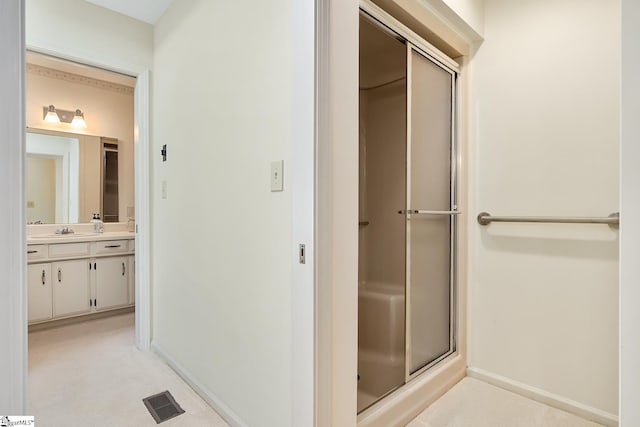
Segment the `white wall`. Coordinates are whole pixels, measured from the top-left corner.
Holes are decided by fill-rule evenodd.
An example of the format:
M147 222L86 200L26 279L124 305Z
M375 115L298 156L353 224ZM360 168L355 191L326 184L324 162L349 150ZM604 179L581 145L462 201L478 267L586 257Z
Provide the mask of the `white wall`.
M485 0L441 0L480 35L484 34L484 4Z
M640 169L637 165L640 161L640 123L639 119L640 111L640 47L637 42L640 37L640 3L635 0L622 0L622 92L621 115L622 119L621 138L621 230L620 274L621 348L620 385L620 427L631 427L640 425L640 407L637 403L637 399L640 394L640 335L637 330L640 323L640 311L637 306L640 299L640 264L637 257L640 252L640 224L637 220L640 216L640 192L637 187L640 182Z
M475 205L472 215L484 210L496 215L550 215L605 216L619 210L618 175L620 40L619 3L596 0L526 1L486 0L484 41L474 59L476 112ZM471 252L473 272L469 283L470 297L470 368L555 395L557 399L573 401L613 421L617 413L618 397L618 232L601 225L539 225L493 224L486 228L473 224L475 246Z
M109 69L131 73L137 73L151 68L153 53L153 27L149 24L128 17L81 0L26 0L26 43L28 48L43 52L78 60L86 64L103 66Z
M292 350L292 287L308 285L292 282L293 249L291 171L294 60L293 51L293 8L291 0L272 2L214 2L198 0L174 3L156 25L153 90L153 154L166 143L169 157L166 163L158 156L152 156L153 268L153 345L196 383L233 423L253 426L292 426ZM272 160L284 160L284 192L270 192L269 171ZM296 139L296 144L312 144L312 131L307 139ZM162 181L166 182L167 199L161 198ZM303 31L313 31L313 26L307 26Z
M134 100L133 92L123 92L44 76L32 71L26 74L26 118L28 127L72 133L111 137L118 139L119 207L119 221L127 222L126 208L134 206ZM42 107L51 104L63 110L74 110L78 108L84 112L87 129L79 130L66 123L54 124L43 121ZM88 222L91 218L84 214L80 222ZM95 159L98 165L99 159Z

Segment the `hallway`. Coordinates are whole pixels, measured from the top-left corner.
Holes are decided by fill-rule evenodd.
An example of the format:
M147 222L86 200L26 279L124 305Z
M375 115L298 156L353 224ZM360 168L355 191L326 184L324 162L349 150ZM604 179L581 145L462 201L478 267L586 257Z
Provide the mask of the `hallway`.
M228 426L178 375L154 354L141 352L134 346L134 313L127 314L29 333L29 366L30 414L34 415L37 425L44 427L55 427L67 425L71 419L74 425L101 426L156 426L155 422L144 405L142 399L166 390L170 391L185 413L161 424L165 426L200 426L223 427Z

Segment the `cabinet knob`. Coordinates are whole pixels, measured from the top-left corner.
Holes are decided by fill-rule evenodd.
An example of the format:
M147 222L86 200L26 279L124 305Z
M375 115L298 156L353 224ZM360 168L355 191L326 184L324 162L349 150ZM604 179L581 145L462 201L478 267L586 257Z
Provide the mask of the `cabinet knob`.
M61 282L62 276L62 271L60 267L58 269L58 282Z
M46 274L44 268L42 271L42 285L44 286L46 282Z
M126 271L125 264L126 263L122 262L122 275L124 276Z

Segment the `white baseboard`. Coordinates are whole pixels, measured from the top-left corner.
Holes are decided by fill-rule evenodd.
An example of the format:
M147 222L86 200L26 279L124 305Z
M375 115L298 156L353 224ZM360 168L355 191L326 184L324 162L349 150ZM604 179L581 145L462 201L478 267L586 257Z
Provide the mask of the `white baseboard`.
M225 420L229 424L233 427L248 427L248 425L212 392L208 390L201 384L185 369L177 362L160 346L156 342L151 342L151 350L155 353L183 379L193 390Z
M477 368L470 367L466 369L468 376L488 383L536 401L576 415L588 420L602 424L609 427L618 427L618 416L558 395L531 386L484 370Z

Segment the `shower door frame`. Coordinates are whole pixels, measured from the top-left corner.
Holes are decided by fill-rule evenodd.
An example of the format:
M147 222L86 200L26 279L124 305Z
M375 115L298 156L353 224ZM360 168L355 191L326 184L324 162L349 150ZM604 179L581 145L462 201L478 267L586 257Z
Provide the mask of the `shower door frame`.
M407 174L406 219L407 223L406 232L406 249L405 258L406 262L405 315L405 383L420 375L456 352L457 346L457 304L457 267L458 263L457 254L458 250L457 245L458 213L458 194L457 187L460 158L457 142L457 113L458 67L449 67L444 64L426 50L407 40L407 111L406 136ZM411 88L412 82L412 55L413 51L451 75L451 92L450 167L449 192L450 196L449 209L450 214L449 277L449 350L415 371L411 373L411 309L409 304L411 292L411 274L410 263L411 243L410 224L411 215L410 210L417 207L411 205L411 196L412 116L411 112L412 94Z
M410 361L410 312L408 303L410 296L409 282L410 278L409 265L409 241L407 232L405 259L406 264L405 291L405 382L397 390L448 358L457 354L457 339L458 335L457 308L458 256L457 252L458 230L458 176L461 160L461 155L458 145L457 119L459 90L459 64L416 34L375 5L367 1L361 1L359 9L364 16L383 30L404 41L407 47L407 124L406 144L407 162L406 178L407 182L407 205L404 209L411 209L409 205L410 177L410 161L411 116L410 112L411 102L411 76L410 63L412 50L423 56L445 71L451 74L452 78L451 93L451 149L450 208L457 213L451 215L450 248L450 344L449 351L412 373Z

